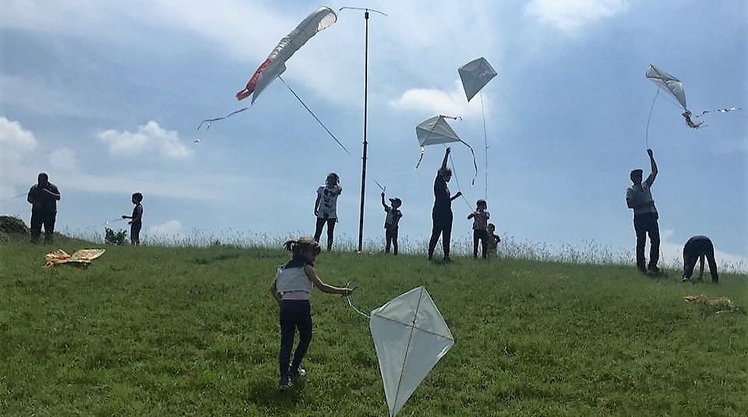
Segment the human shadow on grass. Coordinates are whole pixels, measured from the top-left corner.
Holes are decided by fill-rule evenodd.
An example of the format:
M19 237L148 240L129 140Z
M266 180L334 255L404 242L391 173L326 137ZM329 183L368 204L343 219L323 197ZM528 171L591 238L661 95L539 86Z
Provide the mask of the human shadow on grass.
M304 379L298 379L293 381L293 388L286 390L281 390L276 381L264 381L249 388L249 400L261 407L266 407L275 411L288 411L298 409L299 405L305 402L304 397L305 383Z

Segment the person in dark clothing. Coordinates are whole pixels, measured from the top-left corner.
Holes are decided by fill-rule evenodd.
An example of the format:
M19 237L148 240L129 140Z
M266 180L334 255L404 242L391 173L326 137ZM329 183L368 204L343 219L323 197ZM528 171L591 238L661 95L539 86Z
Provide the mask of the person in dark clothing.
M38 182L30 188L27 197L27 201L32 204L31 227L31 241L37 243L41 234L42 225L44 226L45 236L44 243L51 243L53 238L54 228L56 219L57 207L56 203L61 197L58 188L53 184L48 181L48 175L43 172L38 175Z
M387 213L384 225L386 242L385 249L385 253L389 253L392 245L394 255L398 255L398 241L399 221L402 216L402 212L399 209L402 203L401 198L390 198L391 207L386 204L385 199L385 193L381 192L381 202L385 212Z
M435 199L432 211L432 219L433 223L431 236L428 248L428 259L432 260L435 247L441 234L442 239L443 253L445 262L451 262L450 256L450 242L453 219L453 214L451 208L451 202L463 194L459 192L450 197L450 192L447 185L452 176L451 170L447 168L448 159L451 149L448 147L445 152L442 164L437 173L434 183L434 195Z
M140 242L139 234L141 230L142 226L142 222L143 208L141 203L143 199L143 194L137 192L132 195L131 201L135 206L131 216L123 215L121 219L132 219L129 223L131 226L130 237L131 235L131 245L139 246Z
M658 172L651 148L647 150L651 167L651 173L643 183L643 170L637 169L631 171L630 178L633 184L627 189L626 196L627 206L634 211L634 227L636 235L636 265L640 272L644 273L648 271L655 274L660 272L658 267L660 239L658 223L658 213L650 191ZM648 266L644 254L647 234L649 234L650 242L650 258Z
M706 256L708 263L711 276L713 283L718 283L718 274L717 267L714 255L714 249L712 241L707 237L702 235L698 235L690 238L685 244L683 250L684 270L682 282L689 281L693 274L697 259L699 260L700 264L699 280L703 278L704 264L704 259Z

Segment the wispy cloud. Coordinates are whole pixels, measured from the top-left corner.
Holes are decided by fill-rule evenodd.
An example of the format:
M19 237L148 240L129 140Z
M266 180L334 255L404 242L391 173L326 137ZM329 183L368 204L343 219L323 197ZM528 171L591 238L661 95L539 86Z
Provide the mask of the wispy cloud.
M611 18L627 11L630 3L626 0L532 0L526 7L525 11L529 15L538 19L541 23L550 25L564 32L571 34L577 33L585 26L606 19Z
M163 239L172 240L177 240L182 239L185 235L185 229L179 220L170 220L168 221L148 228L148 234L150 239L163 240Z
M161 128L157 122L153 121L149 121L144 125L139 126L137 132L123 131L119 131L111 129L100 133L98 137L109 146L109 150L112 155L123 156L135 155L152 152L156 152L162 157L169 159L179 159L186 158L192 155L193 151L185 146L180 139L176 131L171 131Z
M406 91L397 99L389 101L389 105L393 108L399 110L404 110L433 115L441 114L457 116L465 118L474 117L480 117L481 113L480 101L476 99L468 103L459 80L454 83L452 91L447 91L436 89L410 89Z
M65 147L63 147L58 149L54 149L48 156L49 165L53 168L61 170L71 171L77 169L77 163L76 156L74 151Z

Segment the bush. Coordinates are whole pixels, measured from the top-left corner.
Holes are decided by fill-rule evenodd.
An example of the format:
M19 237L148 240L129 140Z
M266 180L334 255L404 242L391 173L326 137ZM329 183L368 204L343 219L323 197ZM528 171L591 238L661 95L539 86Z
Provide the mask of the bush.
M125 245L127 238L127 231L123 230L120 230L116 232L110 228L106 227L105 230L105 243L112 245Z

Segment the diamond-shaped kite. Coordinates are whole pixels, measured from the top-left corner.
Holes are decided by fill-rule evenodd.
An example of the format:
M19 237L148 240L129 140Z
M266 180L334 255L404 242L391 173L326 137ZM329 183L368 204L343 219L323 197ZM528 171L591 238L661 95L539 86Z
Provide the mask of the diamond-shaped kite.
M493 78L498 74L484 57L480 57L462 66L458 70L468 102Z
M395 417L407 400L440 359L447 353L454 344L454 339L442 316L428 293L424 287L417 287L391 300L379 308L372 311L370 317L370 327L376 350L388 405L390 417Z

